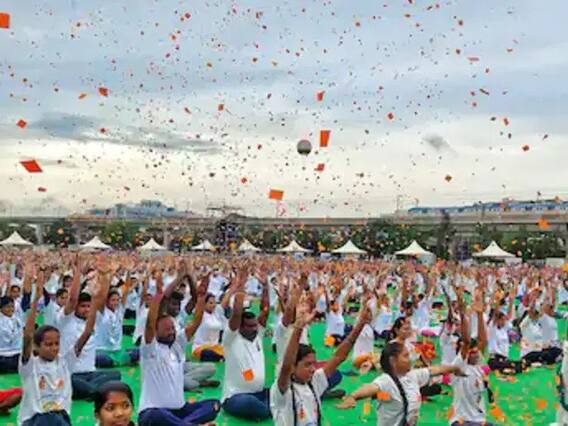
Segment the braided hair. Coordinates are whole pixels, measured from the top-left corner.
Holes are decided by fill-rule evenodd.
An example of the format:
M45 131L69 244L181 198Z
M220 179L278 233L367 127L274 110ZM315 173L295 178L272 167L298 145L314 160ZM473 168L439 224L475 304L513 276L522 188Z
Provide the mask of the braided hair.
M396 357L402 353L404 349L404 345L397 342L391 342L386 345L381 353L380 362L381 367L384 372L389 375L395 384L401 396L403 405L403 414L401 422L398 426L407 426L408 409L409 405L406 393L399 379L393 371L391 363L391 358Z

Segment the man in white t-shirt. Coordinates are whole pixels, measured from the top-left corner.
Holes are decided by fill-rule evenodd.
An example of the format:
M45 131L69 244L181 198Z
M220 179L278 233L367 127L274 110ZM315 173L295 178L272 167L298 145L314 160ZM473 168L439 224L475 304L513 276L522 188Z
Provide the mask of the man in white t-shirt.
M268 290L265 279L259 279L263 286L261 306L261 311L258 318L250 311L243 312L243 305L245 296L244 287L248 275L240 269L237 276L237 289L234 301L233 310L228 326L223 336L223 342L225 361L225 372L223 392L223 409L229 414L248 420L264 420L271 417L269 401L269 389L265 387L265 360L262 342L269 312L269 305Z
M159 307L163 294L159 293L155 296L151 303L140 353L141 357L142 383L139 410L139 426L183 426L191 424L201 424L213 421L217 416L220 409L220 402L216 400L206 400L195 403L186 402L184 396L184 366L186 358L185 348L189 340L194 334L202 319L205 300L204 294L207 290L205 285L204 292L200 292L194 320L186 326L182 333L177 334L174 320L170 315L166 314L159 316Z
M109 381L122 379L119 371L96 371L95 364L96 348L96 344L94 336L90 336L73 366L71 370L72 376L73 399L90 399L94 394L100 385ZM85 330L87 317L91 307L91 295L84 292L79 294L80 286L80 273L78 268L75 269L73 281L70 292L68 301L63 311L59 324L59 328L61 335L61 348L71 348L78 340ZM104 295L108 290L108 282L107 287L101 290Z

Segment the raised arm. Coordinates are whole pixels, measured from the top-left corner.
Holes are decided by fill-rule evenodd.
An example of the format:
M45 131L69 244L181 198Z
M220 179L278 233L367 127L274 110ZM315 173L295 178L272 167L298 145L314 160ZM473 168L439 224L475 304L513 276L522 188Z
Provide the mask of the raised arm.
M200 285L198 289L197 300L195 312L195 315L192 321L186 325L185 330L185 334L188 341L192 338L195 333L200 325L202 321L209 282L210 274L206 274L206 275L202 277Z
M78 298L80 290L81 269L78 255L75 258L75 262L73 266L73 276L68 299L63 312L65 316L70 315L75 309L78 302Z
M237 281L237 287L234 299L233 307L231 316L229 320L229 326L230 330L234 331L238 330L241 324L243 309L244 300L245 296L244 289L245 282L248 275L248 271L244 271L241 267L238 271L236 279Z
M372 316L370 309L367 306L361 314L357 323L351 332L347 337L340 345L331 359L329 359L323 368L325 373L328 378L336 371L338 367L347 357L350 351L365 325L371 322Z
M269 315L270 310L268 285L268 281L266 273L263 268L260 274L260 278L258 278L261 283L263 287L262 293L261 300L260 312L258 318L258 322L262 327L266 327Z
M146 344L150 344L154 339L155 337L157 321L159 316L159 310L161 302L163 298L163 293L157 293L153 297L150 304L144 333L144 340Z
M312 321L315 315L311 310L308 303L302 303L297 307L296 318L292 335L289 341L277 381L277 384L281 394L285 394L290 386L291 378L295 363L299 346L300 339L304 328Z
M30 311L27 318L23 334L23 347L21 356L22 364L26 364L31 356L33 347L33 337L35 330L35 322L37 314L37 305L42 296L45 279L43 272L39 271L36 282L36 292L33 302L32 300Z

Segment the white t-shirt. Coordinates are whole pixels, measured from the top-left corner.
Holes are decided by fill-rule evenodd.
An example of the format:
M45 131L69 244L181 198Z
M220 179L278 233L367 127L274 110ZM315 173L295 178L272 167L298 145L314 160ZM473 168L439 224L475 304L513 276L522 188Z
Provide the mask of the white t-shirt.
M77 317L73 311L70 315L61 315L60 326L61 348L73 348L86 327L86 321ZM96 341L92 333L84 346L77 360L72 367L72 373L92 372L95 371Z
M379 388L381 392L387 393L390 397L389 401L377 400L377 425L399 425L403 419L404 413L403 399L393 379L387 374L383 374L376 378L372 383ZM407 397L408 407L407 421L408 425L415 425L418 419L421 402L420 388L426 385L430 378L430 371L426 368L412 370L404 376L400 377L399 379Z
M369 324L365 324L354 345L353 350L353 358L354 360L360 356L363 355L369 354L374 352L374 332Z
M97 349L112 351L119 351L121 348L123 333L123 324L125 308L121 303L114 312L105 305L103 312L98 311L96 315L96 331L95 336L97 347Z
M187 342L185 333L177 334L176 340L171 347L165 344L158 343L155 338L149 345L143 340L140 350L141 366L141 391L139 412L149 408L156 408L179 409L185 404L184 393L184 365L186 360L185 349Z
M55 300L51 300L44 310L44 325L50 325L56 327L58 327L59 322L63 314L64 306L59 306Z
M220 275L215 275L210 278L210 280L208 290L208 292L216 296L217 300L219 300L220 296L222 293L223 289L227 282L226 278L224 276Z
M281 393L276 382L272 385L270 391L270 406L274 421L275 426L317 426L318 422L318 407L321 407L321 397L326 390L329 384L323 368L315 371L311 381L313 392L308 384L302 384L291 382L290 387L284 394ZM294 393L295 408L293 403L292 392ZM296 417L297 423L293 422Z
M342 309L339 309L338 312L334 312L330 310L330 311L326 313L326 330L325 335L336 335L343 336L345 333L345 321L342 313Z
M212 313L204 311L202 320L194 336L192 350L194 351L201 346L206 345L214 346L219 344L219 340L220 332L223 328L225 320L223 309L220 305L217 305Z
M276 347L276 352L277 358L275 367L276 371L275 377L278 377L279 372L291 337L294 329L293 326L285 327L282 323L281 317L280 320L276 326L274 333L274 340ZM307 327L305 327L302 332L299 343L309 345L308 331Z
M540 320L544 347L561 347L559 342L558 333L558 324L556 318L552 317L545 313L544 312Z
M453 416L449 423L457 422L459 423L466 422L485 423L486 413L484 397L485 388L484 379L486 375L480 365L471 365L464 361L460 353L452 363L460 367L467 377L461 377L452 375L451 384L454 392L453 403Z
M510 322L507 322L505 326L498 328L492 321L488 328L488 351L490 355L495 354L500 355L507 358L509 357L509 350L510 346L508 332L511 326Z
M3 357L18 355L21 351L23 339L23 329L24 327L22 319L15 313L10 317L7 316L0 312L0 356L5 356Z
M443 331L440 336L440 343L442 355L442 365L447 365L451 364L454 360L456 356L457 352L457 348L458 336L455 335L449 330L447 325L444 325Z
M139 337L143 336L145 330L148 314L149 308L143 304L142 305L138 305L136 313L136 318L135 329L133 335L133 341L136 342Z
M245 393L255 393L263 390L265 383L265 361L262 343L265 329L259 326L256 338L252 341L247 340L240 334L239 330L234 331L227 327L224 332L223 338L223 342L225 361L225 371L222 401L236 394Z
M390 308L385 306L381 306L380 311L373 323L373 327L375 331L379 334L386 330L390 330L392 326L394 321L394 317L393 312Z
M521 348L521 357L523 357L531 352L537 352L542 351L544 342L543 337L543 333L540 322L531 320L529 316L526 316L523 320L520 325L522 336L520 344Z
M59 355L54 361L46 361L37 356L32 355L26 364L22 364L21 357L19 363L19 372L22 382L23 396L18 415L18 425L22 423L39 413L64 410L70 415L72 400L71 370L77 359L74 348L70 348L63 356Z

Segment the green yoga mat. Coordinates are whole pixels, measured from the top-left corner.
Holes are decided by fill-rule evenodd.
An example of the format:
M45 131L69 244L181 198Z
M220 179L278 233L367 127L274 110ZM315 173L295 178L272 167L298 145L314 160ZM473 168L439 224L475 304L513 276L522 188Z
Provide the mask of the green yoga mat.
M555 369L543 367L533 369L514 378L514 382L508 382L491 375L491 385L494 392L497 404L505 416L505 422L498 422L491 415L488 420L501 425L547 425L554 421L558 404L558 395L555 388ZM356 408L346 411L335 409L336 401L323 401L323 425L347 425L376 424L375 408L374 401L370 413L365 413L364 403L360 401ZM447 418L452 395L436 396L429 402L422 404L419 425L427 426L448 425ZM71 417L74 425L90 425L93 418L93 404L81 401L73 402ZM332 350L324 347L323 342L325 327L323 323L313 324L310 330L310 338L316 349L318 359L328 359L332 354ZM126 367L120 369L124 381L131 386L136 396L140 396L140 367ZM270 339L265 338L266 376L267 384L272 384L274 380L274 370L275 356L271 348ZM372 372L362 377L345 377L339 386L349 392L359 387L361 383L368 383L377 376ZM217 425L272 425L271 421L253 423L239 420L221 412L217 420ZM186 399L220 398L222 389L204 389L199 392L186 392ZM0 389L20 386L18 374L0 376ZM0 425L16 425L17 409L7 417L0 417ZM216 379L223 381L224 364L220 363L217 368ZM131 337L125 336L123 343L124 348L132 347ZM343 371L350 370L350 357L339 369ZM558 324L561 333L565 330L566 321L562 320ZM518 357L518 345L513 345L513 358Z

